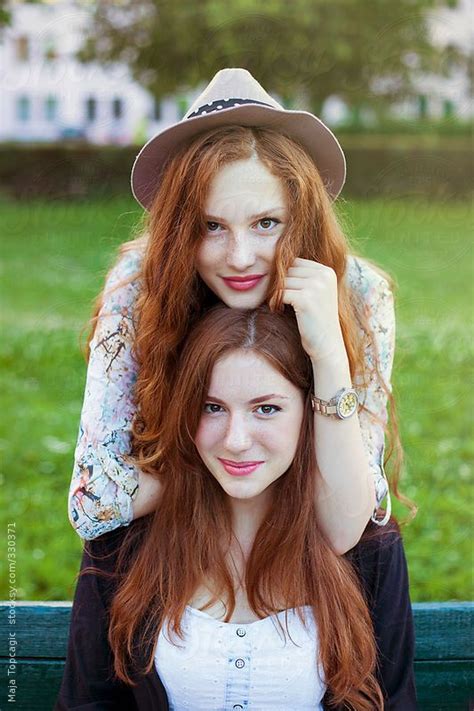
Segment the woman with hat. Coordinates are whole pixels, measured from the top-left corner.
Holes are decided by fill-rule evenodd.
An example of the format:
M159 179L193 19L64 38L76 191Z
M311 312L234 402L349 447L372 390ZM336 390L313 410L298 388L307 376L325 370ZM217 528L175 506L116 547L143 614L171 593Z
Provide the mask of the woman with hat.
M351 253L332 206L344 184L346 168L344 155L336 138L321 120L307 112L284 110L245 69L225 69L218 72L181 121L153 137L139 152L132 170L132 193L146 210L143 234L124 245L98 299L90 341L87 378L69 499L69 518L81 538L91 539L153 511L161 499L162 481L150 474L159 456L158 443L173 396L174 368L190 328L212 305L221 302L231 308L252 309L265 302L274 310L292 305L297 318L303 346L314 366L314 448L321 482L317 489L316 508L321 528L336 553L344 553L356 544L369 521L385 526L390 517L390 495L384 471L384 438L389 400L395 434L391 444L400 452L390 377L394 352L394 312L390 278L372 264ZM406 503L397 488L399 460L392 475L392 491ZM386 496L386 510L378 509Z
M413 711L416 707L413 667L414 638L406 561L398 528L393 518L385 529L370 522L359 543L346 555L337 555L319 523L317 490L322 484L312 440L320 421L314 419L316 365L302 346L301 327L291 306L277 314L264 305L254 309L232 309L220 304L210 309L192 326L173 368L172 393L158 437L145 427L149 450L148 472L162 483L161 495L154 512L86 544L72 611L67 660L55 711L119 709L146 711L205 711L353 709L357 711Z

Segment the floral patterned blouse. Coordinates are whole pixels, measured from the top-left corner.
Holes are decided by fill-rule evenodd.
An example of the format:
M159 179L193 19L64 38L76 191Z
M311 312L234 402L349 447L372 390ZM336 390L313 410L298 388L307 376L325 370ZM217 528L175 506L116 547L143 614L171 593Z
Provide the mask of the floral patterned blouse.
M133 325L133 305L138 293L139 284L136 280L108 293L116 284L139 270L143 253L137 249L123 254L109 274L105 287L104 300L90 348L85 390L68 500L69 521L82 539L93 539L118 527L130 524L133 518L132 503L138 489L138 468L124 461L123 455L130 452L131 426L135 411L133 388L137 375L137 368L131 352L134 334ZM389 390L395 343L395 321L393 295L386 280L361 258L349 255L346 276L351 288L357 291L364 300L366 313L374 333L380 371ZM387 497L385 515L379 520L374 509L371 519L380 525L385 525L389 519L391 511L390 493L383 467L384 451L384 426L363 409L358 414L364 444L375 483L377 506ZM353 383L361 402L385 422L387 421L387 397L372 373L368 388L359 388L355 378ZM375 356L373 348L366 346L366 360L370 374Z

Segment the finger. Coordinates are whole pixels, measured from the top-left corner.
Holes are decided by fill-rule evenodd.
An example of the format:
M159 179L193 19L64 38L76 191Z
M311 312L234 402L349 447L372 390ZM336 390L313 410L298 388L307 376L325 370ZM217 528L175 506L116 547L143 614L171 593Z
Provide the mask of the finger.
M314 278L310 280L310 279L303 277L286 277L284 281L284 289L307 290L310 288L318 287L320 285L317 283L315 284Z
M301 260L301 263L294 262L289 268L288 266L288 271L295 269L299 270L302 269L314 271L325 272L330 272L334 271L332 268L320 263L308 260Z
M292 305L295 311L300 311L306 304L303 291L295 289L284 289L283 292L282 299L283 303L287 304Z
M310 277L314 278L316 274L317 276L323 272L317 268L297 267L290 267L287 271L287 276L295 277L299 277L299 276L308 278Z
M314 260L312 260L296 257L293 263L294 266L299 266L318 265L325 266L320 263Z

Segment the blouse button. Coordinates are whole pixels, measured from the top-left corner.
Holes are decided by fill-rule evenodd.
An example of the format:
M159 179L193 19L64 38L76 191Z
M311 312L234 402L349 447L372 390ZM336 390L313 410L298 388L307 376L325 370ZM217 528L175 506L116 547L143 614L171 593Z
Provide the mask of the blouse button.
M244 637L246 634L246 630L242 628L238 628L236 631L236 634L240 637Z
M235 666L240 669L244 667L245 665L245 661L242 659L237 659L235 662Z

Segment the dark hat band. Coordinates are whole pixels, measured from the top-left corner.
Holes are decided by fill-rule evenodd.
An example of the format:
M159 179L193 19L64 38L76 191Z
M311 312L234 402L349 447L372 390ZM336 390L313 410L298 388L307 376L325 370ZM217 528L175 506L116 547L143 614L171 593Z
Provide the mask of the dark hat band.
M204 105L200 107L187 117L187 119L201 115L211 113L238 105L249 104L257 104L271 107L270 104L252 99L231 98L229 99L217 100L209 104Z

